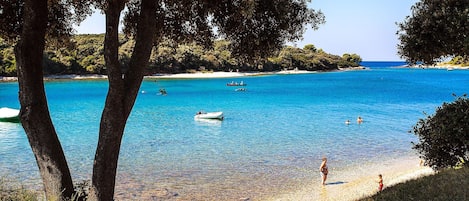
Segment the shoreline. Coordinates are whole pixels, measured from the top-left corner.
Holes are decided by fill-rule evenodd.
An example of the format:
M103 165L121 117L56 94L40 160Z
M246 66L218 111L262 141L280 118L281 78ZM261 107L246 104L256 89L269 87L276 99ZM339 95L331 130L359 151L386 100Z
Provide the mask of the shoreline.
M217 188L218 183L211 183L206 186L199 186L195 189L189 188L188 192L171 185L158 185L145 190L141 188L142 184L137 180L131 180L125 179L116 187L115 200L150 200L155 197L161 198L161 200L241 200L288 201L309 201L313 200L324 201L354 201L366 198L378 193L378 174L383 174L384 183L384 189L400 183L430 175L435 174L435 171L428 167L420 166L418 157L405 156L401 158L385 160L380 162L370 161L364 163L360 165L354 165L346 167L329 167L330 171L325 186L321 185L319 171L315 168L307 170L307 177L300 176L293 183L289 182L283 184L287 185L279 188L275 188L266 180L261 181L256 185L249 186L248 189L232 189L226 186L222 189ZM269 182L279 184L286 180L278 178ZM250 182L245 182L230 185L242 185ZM210 186L215 187L212 191ZM231 189L229 192L224 190ZM258 179L254 177L250 179Z
M469 70L469 66L466 66L449 64L441 63L443 64L429 65L422 65L422 64L410 66L409 65L403 66L404 68L419 69L441 69L445 70L445 69L449 71L454 70Z
M281 70L283 71L261 72L204 72L188 73L166 74L159 74L144 76L144 79L191 79L226 78L231 78L253 76L276 75L301 74L311 74L323 72L335 72L333 71L317 71L295 70ZM65 75L55 75L45 76L43 80L81 80L104 79L108 79L107 75L92 74L86 75L70 74ZM18 80L17 77L6 77L0 76L0 82L15 82ZM361 67L341 68L336 71L343 71L362 70L367 68L359 66Z
M198 71L194 73L161 74L149 75L144 76L144 79L198 79L221 78L231 78L253 76L277 75L300 74L310 74L328 72L354 71L357 70L365 70L369 69L368 67L360 66L358 67L339 68L338 70L326 71L317 71L295 70L286 70L267 72L225 72L221 71L217 72L202 72ZM83 80L104 79L108 79L107 75L93 74L80 75L78 74L67 74L65 75L50 75L44 76L44 80L48 81L51 80ZM411 66L407 65L403 66L400 66L400 68L420 69L439 69L451 71L454 70L469 70L469 66L464 66L448 64L438 64L433 66L425 65L415 65ZM0 76L0 82L14 82L18 81L17 77Z
M347 170L331 170L325 186L320 185L320 178L318 173L317 179L317 183L313 182L294 191L272 196L265 200L272 201L287 201L291 200L302 201L316 200L327 201L337 200L346 201L352 201L362 199L378 193L378 174L383 174L384 188L390 187L400 183L430 175L435 174L435 171L428 167L420 166L418 158L404 158L400 159L395 159L378 163L371 163L356 167L352 167Z

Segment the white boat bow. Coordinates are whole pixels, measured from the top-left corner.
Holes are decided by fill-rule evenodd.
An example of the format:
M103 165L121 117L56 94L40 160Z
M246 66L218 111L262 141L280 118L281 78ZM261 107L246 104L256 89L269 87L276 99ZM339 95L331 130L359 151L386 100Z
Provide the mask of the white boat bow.
M5 107L1 107L3 108L0 108L0 121L3 122L19 122L19 114L20 110L16 109L9 108Z

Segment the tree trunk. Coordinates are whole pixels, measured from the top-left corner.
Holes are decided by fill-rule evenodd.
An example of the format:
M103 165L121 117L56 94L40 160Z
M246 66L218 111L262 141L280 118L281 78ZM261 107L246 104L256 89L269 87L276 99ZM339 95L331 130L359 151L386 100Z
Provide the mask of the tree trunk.
M60 143L50 117L44 87L42 67L45 42L45 34L47 26L48 14L47 0L26 0L24 7L24 21L20 38L15 48L19 87L19 99L21 106L20 119L27 136L38 166L42 178L47 200L63 200L72 196L73 190L73 184L68 166Z
M105 60L108 71L109 87L104 109L101 119L98 145L95 156L92 181L91 199L96 200L113 200L116 174L120 148L126 122L133 106L143 78L143 71L148 62L150 56L156 20L156 1L150 0L143 0L141 14L139 21L135 47L127 72L123 74L118 58L118 49L119 45L118 36L118 26L120 14L124 6L124 2L109 2L105 10L106 18L105 51Z

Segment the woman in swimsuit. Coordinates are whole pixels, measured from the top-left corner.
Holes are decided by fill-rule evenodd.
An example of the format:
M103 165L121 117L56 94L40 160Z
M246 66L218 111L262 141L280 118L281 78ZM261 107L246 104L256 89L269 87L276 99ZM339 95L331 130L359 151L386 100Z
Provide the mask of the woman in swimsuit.
M327 158L324 157L322 160L322 161L321 165L319 169L321 174L322 180L322 185L325 185L325 182L327 178L328 170L326 162L327 164Z

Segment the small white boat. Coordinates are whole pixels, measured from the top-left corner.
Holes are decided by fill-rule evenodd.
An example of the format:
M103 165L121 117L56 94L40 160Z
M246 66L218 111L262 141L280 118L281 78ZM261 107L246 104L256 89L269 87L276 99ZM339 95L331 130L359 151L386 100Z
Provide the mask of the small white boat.
M223 112L198 112L194 117L194 119L215 119L222 120L224 119Z
M16 109L9 108L5 107L1 107L3 108L0 108L0 122L13 122L17 123L20 122L19 115L20 110Z

